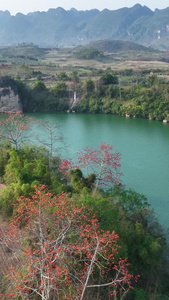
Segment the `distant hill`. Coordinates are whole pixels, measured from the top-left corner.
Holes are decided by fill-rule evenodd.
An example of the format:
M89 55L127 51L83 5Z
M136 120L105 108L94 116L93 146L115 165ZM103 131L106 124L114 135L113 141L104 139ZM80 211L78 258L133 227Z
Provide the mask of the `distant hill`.
M147 47L133 42L127 41L117 40L113 40L108 39L104 40L100 40L91 42L83 47L88 48L93 48L98 50L99 51L114 53L121 51L153 51L153 49Z
M18 57L33 60L37 59L43 56L46 52L44 48L40 48L36 45L23 43L21 44L16 45L18 46L14 46L2 48L0 50L0 55L5 58L6 57Z
M63 8L59 7L55 9L50 9L46 12L33 12L26 15L19 13L13 16L7 11L0 11L0 45L16 45L19 43L31 43L45 47L62 47L84 45L93 41L109 39L129 41L162 50L169 50L169 7L161 10L157 9L154 12L147 7L137 4L130 8L125 7L117 10L112 10L104 9L102 12L96 9L83 11L79 11L75 9L65 10Z

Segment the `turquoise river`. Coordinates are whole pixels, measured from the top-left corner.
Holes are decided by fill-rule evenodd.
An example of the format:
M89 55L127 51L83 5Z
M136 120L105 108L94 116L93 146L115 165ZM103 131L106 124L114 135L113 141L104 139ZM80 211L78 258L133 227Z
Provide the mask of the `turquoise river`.
M124 175L122 179L127 188L130 187L141 193L145 194L156 214L161 223L167 228L169 227L169 124L164 124L161 122L139 119L120 117L111 115L77 114L59 114L36 113L28 115L34 116L36 120L43 120L60 125L59 133L63 138L61 153L63 157L75 158L76 152L86 147L95 147L102 142L108 143L114 145L114 151L121 153L121 167ZM44 137L44 132L36 126L37 135Z

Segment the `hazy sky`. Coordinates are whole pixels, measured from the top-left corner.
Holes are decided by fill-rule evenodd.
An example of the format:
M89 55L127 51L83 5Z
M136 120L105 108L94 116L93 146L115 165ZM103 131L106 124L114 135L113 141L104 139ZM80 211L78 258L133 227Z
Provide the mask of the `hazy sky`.
M58 6L62 7L67 10L73 7L79 10L84 10L96 8L100 10L107 8L111 10L115 10L122 7L131 7L137 3L148 6L149 8L153 10L156 8L162 9L168 7L169 7L169 0L139 0L141 1L133 0L120 0L118 1L110 0L57 0L6 0L0 0L0 10L5 11L3 10L8 10L10 11L12 15L14 15L18 12L25 14L29 12L38 11L46 11L50 8L57 8Z

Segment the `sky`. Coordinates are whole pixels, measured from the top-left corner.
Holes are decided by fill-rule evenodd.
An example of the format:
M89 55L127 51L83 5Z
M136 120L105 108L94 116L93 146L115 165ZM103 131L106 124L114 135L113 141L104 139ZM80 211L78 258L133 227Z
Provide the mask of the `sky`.
M111 0L26 0L28 1L20 0L0 0L0 10L5 11L5 10L9 10L12 15L14 15L19 12L26 14L30 12L37 11L46 11L50 8L56 8L60 6L67 10L71 9L73 7L77 9L78 10L88 10L96 8L100 10L102 10L105 8L112 10L115 10L124 7L131 7L137 3L148 6L151 10L155 11L155 8L162 9L168 7L169 7L169 0L160 0L162 1L156 0L121 0L117 1Z

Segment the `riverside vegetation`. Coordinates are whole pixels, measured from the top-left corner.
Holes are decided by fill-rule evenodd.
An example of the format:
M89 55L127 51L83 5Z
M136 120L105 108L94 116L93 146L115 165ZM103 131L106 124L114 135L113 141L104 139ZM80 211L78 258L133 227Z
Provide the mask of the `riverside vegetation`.
M48 151L43 146L29 145L25 142L25 136L28 143L28 125L34 121L19 113L9 116L5 121L1 119L1 127L6 123L6 130L1 132L0 176L3 187L0 193L0 206L1 216L7 223L5 227L1 227L0 243L1 253L5 254L6 269L0 274L1 278L0 292L2 299L43 299L47 300L60 299L123 299L136 300L169 299L168 280L168 248L165 234L149 205L145 196L123 186L120 168L120 153L113 152L113 146L103 143L96 149L86 148L77 154L77 160L74 164L71 160L62 160L54 154L51 146ZM16 135L16 131L23 134ZM15 143L12 142L15 135Z
M168 52L158 52L150 49L142 50L142 46L136 50L128 50L128 42L119 43L115 42L101 41L86 47L79 47L71 49L41 49L35 46L23 44L13 48L1 49L0 56L2 63L0 68L3 80L1 80L1 87L10 84L19 95L22 103L24 112L40 111L47 112L59 112L71 110L78 112L101 113L106 113L119 115L123 116L127 115L132 117L145 118L161 121L165 119L167 121L169 117L169 94L168 71ZM9 84L9 75L11 79Z

